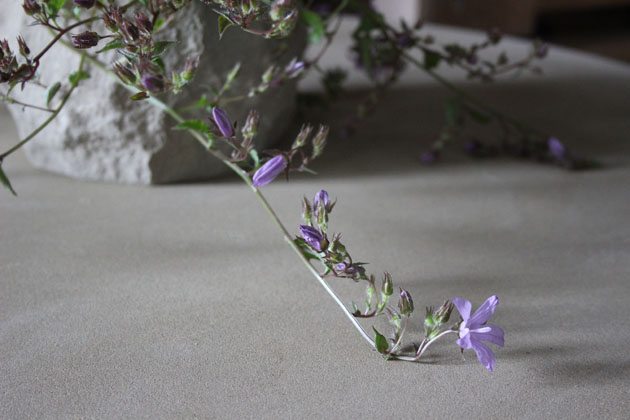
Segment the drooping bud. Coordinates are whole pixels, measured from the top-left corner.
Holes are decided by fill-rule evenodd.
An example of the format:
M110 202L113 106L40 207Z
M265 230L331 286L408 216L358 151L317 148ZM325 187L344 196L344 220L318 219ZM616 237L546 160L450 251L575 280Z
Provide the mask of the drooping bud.
M393 283L391 277L391 276L387 271L386 273L385 271L381 289L382 293L386 296L391 296L393 293Z
M34 0L24 0L23 6L24 12L29 16L33 16L31 15L38 14L41 10L41 8L39 4Z
M100 39L100 37L96 32L86 31L85 32L72 36L72 43L75 48L81 49L85 49L93 47L97 45Z
M398 303L398 306L401 314L408 317L412 314L414 310L414 306L413 301L410 294L405 290L401 288L400 291L400 299Z
M244 138L251 139L256 136L258 131L259 119L259 113L255 110L250 110L244 125L241 131Z
M302 234L303 238L309 246L319 252L323 251L322 250L322 245L323 237L317 229L307 225L300 225L299 228Z
M88 9L92 8L95 4L95 1L97 0L73 0L73 3L79 7L83 8Z
M230 138L234 136L234 129L230 120L226 113L218 107L214 107L212 111L213 119L222 135L225 137Z
M267 184L274 180L287 166L287 161L283 155L278 155L268 161L260 168L256 172L253 177L253 187L259 187Z

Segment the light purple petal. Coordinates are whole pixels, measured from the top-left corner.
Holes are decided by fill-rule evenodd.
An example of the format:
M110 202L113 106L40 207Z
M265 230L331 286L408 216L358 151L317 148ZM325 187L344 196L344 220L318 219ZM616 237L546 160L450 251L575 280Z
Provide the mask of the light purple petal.
M314 196L313 206L316 210L317 209L320 201L323 203L324 207L327 207L329 202L328 194L325 190L321 190Z
M488 298L475 312L470 319L470 326L474 329L475 327L486 323L493 314L495 309L499 302L498 297L495 295Z
M300 225L299 228L305 241L314 249L321 252L321 242L323 238L319 231L313 227L306 225Z
M470 334L466 334L466 335L456 341L456 342L462 349L467 350L472 348L471 338Z
M493 371L495 363L495 358L494 354L490 348L481 342L475 339L476 338L471 338L471 343L474 350L477 355L479 361L491 372Z
M472 306L471 302L465 299L464 299L456 297L452 298L453 302L460 314L465 323L467 322L470 317L471 310Z
M498 345L502 347L504 346L504 331L499 327L493 324L487 324L479 329L484 332L471 331L472 336L477 340L481 340L490 342Z

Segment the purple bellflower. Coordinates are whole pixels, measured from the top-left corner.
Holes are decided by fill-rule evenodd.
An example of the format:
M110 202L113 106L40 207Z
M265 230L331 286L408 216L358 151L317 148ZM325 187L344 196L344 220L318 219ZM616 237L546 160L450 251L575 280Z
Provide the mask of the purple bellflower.
M261 167L257 170L253 177L253 187L259 187L267 184L274 180L287 166L287 161L283 155L278 155L268 161Z
M309 244L308 245L319 252L321 252L321 245L323 237L318 230L313 227L306 225L300 225L299 228L305 241Z
M464 350L473 349L477 355L479 361L491 372L493 371L495 362L495 356L491 349L480 341L487 341L498 345L502 347L504 344L504 331L498 326L486 323L492 315L498 303L498 297L495 295L488 298L471 317L471 311L472 305L470 301L460 298L451 298L457 308L463 320L459 328L459 339L456 343Z
M229 118L225 112L218 107L214 107L212 111L213 118L223 136L229 138L234 136L234 130L231 122Z
M564 160L566 157L566 149L562 142L556 137L552 137L548 139L548 147L550 152L556 159L560 160Z

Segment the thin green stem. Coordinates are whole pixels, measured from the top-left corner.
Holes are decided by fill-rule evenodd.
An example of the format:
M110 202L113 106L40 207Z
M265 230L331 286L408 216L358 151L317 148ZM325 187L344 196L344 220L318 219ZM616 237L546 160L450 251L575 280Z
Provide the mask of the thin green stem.
M293 240L290 234L259 189L254 187L250 175L236 164L232 162L218 150L209 149L207 140L201 133L191 130L187 131L214 156L219 159L242 179L252 190L265 209L281 232L286 242L294 251L300 260L308 269L337 304L355 327L370 345L374 348L375 344L372 339L316 269L313 267ZM184 122L184 118L172 108L155 97L149 97L147 100L153 105L162 110L172 117L178 123ZM87 60L119 81L117 77L99 61L92 57L88 56ZM131 86L123 85L131 91L136 91Z
M76 88L79 82L78 77L72 84L70 89L63 98L61 102L57 108L53 111L52 115L30 134L11 148L5 152L0 155L0 163L8 156L20 148L28 142L38 134L49 124L54 120L61 111ZM79 65L79 73L83 70L86 54L82 53Z

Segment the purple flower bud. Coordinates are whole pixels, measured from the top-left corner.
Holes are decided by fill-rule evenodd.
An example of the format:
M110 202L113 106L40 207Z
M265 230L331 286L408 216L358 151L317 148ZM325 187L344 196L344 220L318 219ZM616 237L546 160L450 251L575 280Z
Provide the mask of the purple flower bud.
M268 161L260 168L256 172L253 177L253 187L259 187L267 184L274 180L287 166L287 161L283 155L278 155Z
M95 4L95 0L73 0L73 3L78 6L82 8L88 9L92 8Z
M559 160L564 160L566 157L566 149L560 140L554 137L548 138L548 146L549 150L554 157Z
M27 15L31 16L40 12L41 8L38 3L34 0L24 0L23 7L24 10Z
M321 234L320 234L318 230L310 226L304 225L300 225L299 229L300 229L303 238L311 248L315 249L316 251L321 252L321 245L323 238Z
M134 19L135 23L139 30L143 31L150 34L153 30L153 23L151 19L146 15L142 13L137 13L134 17Z
M289 63L285 69L285 74L290 78L294 78L298 76L304 71L305 67L305 63L301 61L296 61L298 60L294 57L290 63Z
M315 196L313 202L313 206L316 210L319 206L320 201L321 202L326 210L328 210L329 204L329 198L328 193L324 190L320 190Z
M345 263L339 263L335 265L335 270L338 271L342 272L346 270L347 268L347 264Z
M74 47L80 49L85 49L93 47L97 45L100 39L100 37L96 32L86 31L85 32L72 36L72 42Z
M116 61L113 65L113 70L116 75L126 84L130 84L131 85L135 84L137 78L135 72L130 68L124 64Z
M147 91L152 92L160 92L166 89L166 82L163 76L159 74L150 73L146 73L142 75L141 80L142 84Z
M223 136L229 138L234 136L234 130L231 122L229 118L225 112L218 107L214 107L212 111L213 118Z
M414 306L413 301L409 293L405 290L401 288L400 291L400 299L398 304L401 314L408 317L412 314L414 310Z
M25 57L26 57L30 54L30 50L22 36L18 36L17 38L20 54Z

